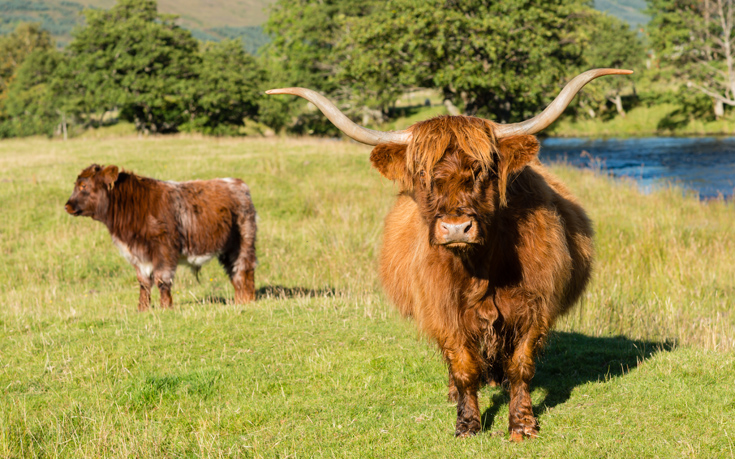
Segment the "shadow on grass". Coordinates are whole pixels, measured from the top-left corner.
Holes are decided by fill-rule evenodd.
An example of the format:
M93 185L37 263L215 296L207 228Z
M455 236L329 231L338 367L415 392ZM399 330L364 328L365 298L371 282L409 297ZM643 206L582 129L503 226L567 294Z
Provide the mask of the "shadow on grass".
M544 388L547 393L546 397L533 407L536 416L551 408L563 403L569 399L574 388L589 382L604 381L624 375L659 352L667 352L675 348L672 342L657 342L634 340L623 337L592 337L577 333L559 332L551 332L546 345L537 361L536 374L531 384L532 389L539 387ZM492 392L491 405L483 414L481 419L483 431L490 429L501 406L509 403L509 396L506 390Z
M267 298L279 298L284 299L300 297L334 297L337 293L336 289L332 287L328 287L316 289L312 289L301 287L286 287L281 285L261 286L256 292L256 299Z
M279 299L302 298L327 297L333 297L337 295L336 289L332 287L321 288L317 289L312 289L301 287L288 287L280 285L271 285L258 288L255 294L257 300L271 298ZM199 299L190 299L181 303L186 304L203 303L224 304L230 304L235 300L231 297L227 298L213 295L203 297Z

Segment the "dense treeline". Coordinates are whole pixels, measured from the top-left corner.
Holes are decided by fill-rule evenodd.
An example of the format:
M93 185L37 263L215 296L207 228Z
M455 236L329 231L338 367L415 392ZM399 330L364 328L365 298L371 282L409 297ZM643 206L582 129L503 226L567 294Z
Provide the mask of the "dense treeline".
M590 0L278 0L264 29L270 38L256 56L246 51L241 41L199 42L191 32L177 25L175 16L158 14L156 0L120 0L110 11L84 9L85 24L74 31L72 41L62 50L57 50L47 31L36 24L23 23L0 40L0 137L40 134L55 135L121 120L132 122L140 132L164 133L180 131L222 135L243 133L245 123L295 132L332 133L334 128L299 99L262 96L267 87L306 86L327 94L350 116L366 124L382 124L406 113L405 104L397 104L401 97L418 88L433 89L448 112L483 116L502 122L514 122L536 114L554 97L563 83L585 69L597 67L635 68L635 78L607 78L587 87L569 110L569 116L584 118L626 117L626 111L638 105L676 104L678 119L724 117L728 106L735 105L735 74L732 44L734 0L649 0L650 25L645 33L631 30L624 22L593 9ZM266 42L253 34L255 44Z
M5 57L0 65L0 136L19 136L43 133L49 135L73 125L84 127L95 126L108 122L111 117L132 122L142 132L194 131L218 134L237 133L245 118L258 119L258 102L265 78L255 58L246 52L239 41L228 40L217 43L200 43L186 30L176 25L172 16L159 14L154 0L123 0L110 10L85 10L86 25L76 30L73 39L64 51L56 50L47 32L32 24L23 24L0 42L0 55Z

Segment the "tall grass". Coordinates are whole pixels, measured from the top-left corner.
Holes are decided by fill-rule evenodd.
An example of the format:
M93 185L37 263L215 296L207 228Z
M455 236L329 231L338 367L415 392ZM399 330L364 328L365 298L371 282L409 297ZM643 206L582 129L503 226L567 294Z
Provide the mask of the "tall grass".
M648 195L641 194L634 182L611 179L592 172L581 172L557 165L555 172L572 187L586 207L595 223L597 260L593 280L584 297L582 304L559 324L562 329L583 331L593 335L623 334L630 337L664 340L718 350L732 350L735 346L735 261L731 255L735 248L735 207L732 202L718 201L700 202L697 197L673 186L665 187Z
M397 189L369 167L368 147L338 141L126 137L55 142L35 138L0 142L0 384L0 457L408 457L444 457L494 453L510 456L594 457L650 456L733 457L735 359L735 263L732 259L734 204L716 201L703 203L673 187L643 196L633 184L559 164L552 168L572 188L595 221L597 256L594 278L581 304L559 322L539 365L532 396L542 427L542 438L523 445L506 444L507 396L497 388L483 390L485 433L467 441L453 440L454 408L445 403L446 372L433 345L418 338L413 324L399 318L382 295L376 274L383 220ZM204 267L199 282L182 267L174 284L174 310L137 314L137 284L133 269L119 256L103 226L87 218L73 218L62 210L78 171L94 162L117 165L144 175L173 180L235 176L249 183L259 217L257 302L242 307L230 304L234 291L215 262Z

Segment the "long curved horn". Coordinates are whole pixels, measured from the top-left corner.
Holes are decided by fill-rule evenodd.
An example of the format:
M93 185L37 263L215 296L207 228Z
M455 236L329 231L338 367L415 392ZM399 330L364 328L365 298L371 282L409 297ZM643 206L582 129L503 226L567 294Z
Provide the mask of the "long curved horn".
M544 111L532 118L519 123L496 125L495 130L496 139L515 135L532 134L539 132L547 127L559 117L580 89L594 79L606 75L625 75L633 73L633 70L613 69L594 69L585 72L572 79L562 90L552 103L548 105Z
M358 125L353 122L345 115L331 102L327 98L315 91L304 88L293 87L293 88L272 89L265 92L268 94L289 94L299 96L314 104L334 125L348 136L357 141L369 145L376 145L389 142L401 144L408 144L412 135L407 131L378 131L366 128Z

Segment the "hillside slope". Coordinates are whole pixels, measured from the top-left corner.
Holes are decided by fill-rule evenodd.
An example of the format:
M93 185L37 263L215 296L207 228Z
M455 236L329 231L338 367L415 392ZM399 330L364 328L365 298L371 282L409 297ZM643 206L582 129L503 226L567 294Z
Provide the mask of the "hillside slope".
M647 7L646 0L594 0L594 5L595 9L606 12L611 15L619 18L629 23L631 27L637 29L646 25L650 18L644 11Z
M268 15L267 10L276 0L158 0L159 12L179 15L186 25L203 29L225 26L236 27L262 25L266 20ZM111 8L116 2L115 0L75 0L75 3L88 7L107 9ZM37 0L37 3L41 3L56 7L61 7L72 2L64 0Z
M247 50L253 53L268 40L261 27L267 20L269 9L277 0L158 0L159 12L180 15L181 25L192 31L195 37L201 40L217 41L227 38L242 38ZM60 46L66 45L71 38L71 30L82 21L81 11L85 8L98 8L107 9L113 6L117 0L0 0L0 35L6 34L12 31L18 22L41 22L43 27L50 31ZM636 28L646 24L649 17L641 12L646 6L645 0L594 0L595 9L607 12L626 21Z
M200 40L217 41L228 38L242 38L246 49L253 53L267 41L261 26L267 19L268 9L276 0L158 0L159 12L178 15L182 26L192 31L193 35ZM42 26L52 34L61 47L69 42L73 28L83 22L82 10L86 8L96 8L107 9L116 4L115 0L80 0L76 1L58 0L0 0L0 35L10 33L16 26L18 22L41 22Z

